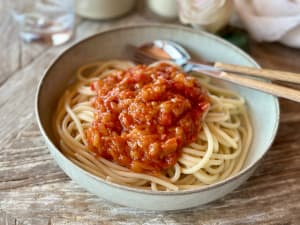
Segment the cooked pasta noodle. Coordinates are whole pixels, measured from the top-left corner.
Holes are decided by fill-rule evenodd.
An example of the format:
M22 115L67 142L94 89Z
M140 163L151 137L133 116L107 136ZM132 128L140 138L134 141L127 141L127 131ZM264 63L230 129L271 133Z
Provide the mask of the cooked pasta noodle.
M61 151L74 163L80 167L97 176L108 181L134 188L148 189L155 191L172 191L198 188L218 182L236 174L241 170L245 161L252 138L252 128L250 123L245 101L242 97L232 91L217 86L211 83L209 78L200 75L196 75L199 79L201 86L207 90L209 99L211 105L202 122L202 128L196 141L183 148L179 159L175 165L157 175L146 173L137 173L104 158L97 156L91 151L89 151L87 139L85 131L94 120L94 109L91 103L91 99L95 96L95 92L91 90L90 83L95 80L104 78L114 70L119 69L124 70L135 65L133 63L125 61L111 60L111 61L91 63L80 67L77 73L77 81L72 87L68 88L60 100L54 118L54 129Z

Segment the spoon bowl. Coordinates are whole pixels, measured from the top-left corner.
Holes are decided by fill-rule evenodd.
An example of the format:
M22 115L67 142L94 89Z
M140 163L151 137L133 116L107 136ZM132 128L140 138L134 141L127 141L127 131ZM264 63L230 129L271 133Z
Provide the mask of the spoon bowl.
M140 49L145 52L150 56L157 59L166 60L170 60L174 61L177 65L182 66L186 64L191 58L191 57L187 51L182 47L178 44L172 41L166 40L154 40L153 42L147 43L141 46Z

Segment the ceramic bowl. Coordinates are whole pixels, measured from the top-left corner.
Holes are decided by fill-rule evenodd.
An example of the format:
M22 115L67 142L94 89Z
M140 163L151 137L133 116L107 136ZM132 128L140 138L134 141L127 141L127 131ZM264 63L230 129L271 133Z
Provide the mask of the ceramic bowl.
M240 93L247 100L254 131L253 141L247 159L243 168L238 174L223 181L200 189L192 190L168 192L156 192L131 188L106 181L93 175L74 164L63 155L55 143L51 124L57 101L74 78L74 73L79 66L96 60L121 59L128 59L128 54L124 49L127 44L138 45L156 39L169 39L180 43L195 57L200 56L208 60L258 67L257 63L249 56L239 49L225 41L210 34L178 26L146 25L148 26L136 26L121 28L100 33L86 39L72 46L57 58L46 71L39 85L36 101L36 114L41 132L55 161L67 175L85 189L100 197L119 204L137 208L153 210L175 210L193 207L210 202L227 194L239 186L253 173L259 162L270 147L277 131L279 120L279 107L277 98L261 92L224 82L220 83Z

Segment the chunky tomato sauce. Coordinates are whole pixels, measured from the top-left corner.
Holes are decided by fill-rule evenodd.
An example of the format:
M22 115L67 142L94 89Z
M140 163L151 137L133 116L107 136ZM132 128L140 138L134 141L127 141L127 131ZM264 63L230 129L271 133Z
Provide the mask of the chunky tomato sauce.
M96 81L91 84L91 89L96 91L97 95L93 101L93 106L96 110L95 119L91 125L86 131L89 147L89 149L100 156L113 161L136 172L144 172L157 173L174 165L180 156L182 147L196 140L197 135L201 128L201 118L203 114L207 109L209 105L208 98L205 91L199 86L195 78L187 75L175 67L165 63L162 63L156 66L148 67L144 65L139 65L127 70L115 70L112 74L101 80Z

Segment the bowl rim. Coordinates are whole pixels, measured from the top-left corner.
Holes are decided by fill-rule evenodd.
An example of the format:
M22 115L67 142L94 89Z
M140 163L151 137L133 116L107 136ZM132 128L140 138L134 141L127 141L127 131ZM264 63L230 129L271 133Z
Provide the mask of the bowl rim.
M273 143L277 133L279 125L280 111L278 98L272 95L272 99L276 108L276 117L275 126L269 143L261 157L241 170L235 175L213 184L188 190L168 191L156 191L139 189L111 182L94 175L80 167L67 158L51 140L45 130L42 122L40 116L39 106L41 89L43 88L45 79L49 76L49 72L61 58L75 47L85 43L106 33L112 33L124 30L154 28L180 30L190 33L201 35L220 43L231 49L241 55L251 63L254 67L260 68L259 64L249 55L242 50L225 40L212 34L206 32L202 30L197 30L180 25L166 24L152 24L144 23L146 24L131 25L114 28L99 32L81 40L71 45L51 61L49 65L45 70L39 82L35 98L35 113L39 129L48 145L48 148L52 148L52 150L59 154L59 156L66 160L86 175L106 185L112 186L112 187L126 191L149 195L160 195L169 196L188 195L194 193L198 193L213 189L219 188L219 187L234 181L246 174L258 164L269 150ZM50 153L51 149L49 149Z

